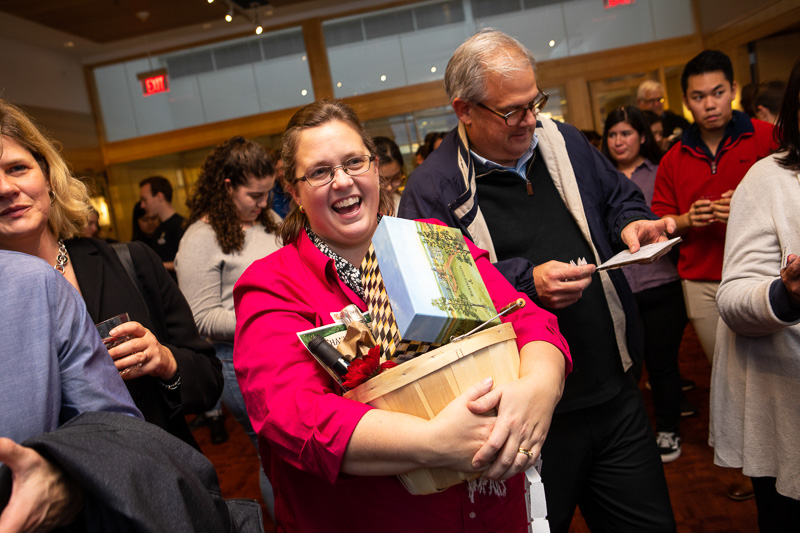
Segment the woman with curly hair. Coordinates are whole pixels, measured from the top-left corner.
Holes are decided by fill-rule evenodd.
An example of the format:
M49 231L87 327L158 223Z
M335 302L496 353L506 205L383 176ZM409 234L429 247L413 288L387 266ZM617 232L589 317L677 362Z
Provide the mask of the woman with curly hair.
M275 170L268 152L258 143L236 136L217 146L205 160L195 191L187 201L190 211L189 226L181 240L175 262L180 287L190 304L199 332L212 342L222 363L225 384L221 399L257 446L256 437L248 418L234 372L232 356L236 319L233 303L233 287L240 276L251 263L277 250L276 232L280 219L270 208L268 197L274 183ZM215 409L205 413L212 432L212 441L221 442L227 438L221 418L221 406L218 402ZM271 487L262 472L261 485L265 502L271 510Z

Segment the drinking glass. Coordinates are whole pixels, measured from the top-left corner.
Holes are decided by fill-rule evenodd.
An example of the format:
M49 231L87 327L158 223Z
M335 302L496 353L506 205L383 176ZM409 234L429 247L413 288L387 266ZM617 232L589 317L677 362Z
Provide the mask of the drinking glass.
M122 313L95 325L96 326L106 348L109 350L122 343L133 338L131 335L111 336L109 331L124 323L130 321L129 317L127 313ZM142 363L126 368L119 372L120 376L124 376L128 373L141 367Z

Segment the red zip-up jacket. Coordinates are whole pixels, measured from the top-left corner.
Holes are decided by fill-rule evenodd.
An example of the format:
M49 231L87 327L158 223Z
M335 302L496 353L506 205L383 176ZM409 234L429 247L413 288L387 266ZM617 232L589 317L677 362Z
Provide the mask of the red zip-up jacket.
M693 123L682 138L662 159L658 168L651 210L658 216L682 214L688 212L692 203L701 198L717 199L725 191L735 189L751 166L778 148L773 136L773 125L759 120L752 120L743 113L734 110L731 121L727 124L724 137L714 158L700 137L699 127ZM682 279L701 281L720 281L722 269L726 224L717 222L701 228L691 228L683 237L678 265L678 271Z

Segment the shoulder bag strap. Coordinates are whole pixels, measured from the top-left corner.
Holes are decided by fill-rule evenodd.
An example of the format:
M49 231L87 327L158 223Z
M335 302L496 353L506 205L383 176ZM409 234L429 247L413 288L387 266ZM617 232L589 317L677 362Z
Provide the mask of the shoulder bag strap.
M135 271L134 265L128 244L129 243L111 243L110 245L116 253L124 269L136 288L138 293L144 304L144 307L148 314L148 319L152 322L149 312L149 307L140 281Z

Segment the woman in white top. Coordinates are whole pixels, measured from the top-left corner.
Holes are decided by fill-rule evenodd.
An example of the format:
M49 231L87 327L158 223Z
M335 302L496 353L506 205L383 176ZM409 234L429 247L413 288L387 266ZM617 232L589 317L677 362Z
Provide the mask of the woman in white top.
M778 152L755 163L736 189L731 201L726 237L722 278L716 298L722 320L718 324L710 393L710 443L715 449L715 464L739 469L752 478L760 532L796 531L800 507L800 455L797 444L800 437L800 262L800 211L800 64L799 60L791 72L776 128L780 147Z
M275 168L267 151L257 143L236 136L218 146L205 160L195 191L186 203L190 210L189 226L181 240L175 261L179 284L191 307L199 332L214 344L218 358L222 361L225 382L222 400L257 447L256 438L250 423L233 369L233 342L236 324L232 291L237 280L251 263L277 250L276 232L280 218L270 209L268 197L274 182ZM262 471L261 476L262 497L272 513L272 489ZM215 410L205 414L211 418L221 415L219 403Z

